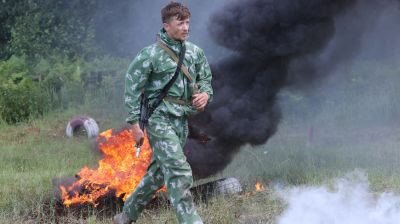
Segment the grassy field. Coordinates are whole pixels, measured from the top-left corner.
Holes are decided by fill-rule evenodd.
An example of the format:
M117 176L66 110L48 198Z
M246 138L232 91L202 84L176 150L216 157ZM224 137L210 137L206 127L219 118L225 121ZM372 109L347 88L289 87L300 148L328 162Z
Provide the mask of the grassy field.
M285 116L276 135L266 144L261 146L244 146L225 170L212 178L229 177L238 177L245 187L245 192L239 195L214 197L206 203L201 202L197 204L199 212L206 223L276 223L276 219L284 210L286 205L277 195L274 186L323 185L330 184L333 180L357 169L362 170L368 178L371 190L376 193L387 191L400 193L400 129L397 124L400 105L397 87L388 83L382 83L388 88L375 87L367 91L362 89L356 91L352 90L352 94L335 95L339 98L324 99L324 106L320 106L317 112L313 106L309 106L305 100L297 100L283 106ZM84 165L95 166L100 156L91 150L92 142L83 136L69 139L65 136L65 128L69 119L77 115L85 114L95 118L102 130L122 127L124 114L111 106L106 110L100 110L85 106L84 107L51 114L43 118L13 126L0 125L0 223L111 223L112 215L102 211L86 208L80 213L73 212L60 215L57 211L52 180L59 178L74 176ZM175 216L168 203L162 203L159 207L146 210L138 223L146 224L155 223L176 223ZM261 181L267 189L262 192L254 192L255 181ZM342 104L337 104L342 100L347 101Z
M84 135L71 139L67 138L64 132L67 121L77 114L89 114L97 119L103 130L114 127L121 127L123 121L118 121L119 114L111 114L102 112L90 113L88 108L84 108L77 110L72 110L58 114L53 114L45 118L14 126L2 125L0 133L0 141L4 144L0 145L0 166L1 170L0 181L0 223L111 223L111 216L87 207L80 215L75 212L66 213L61 216L57 215L56 206L57 202L53 192L53 179L72 176L85 165L94 167L101 156L91 150L92 141L88 140ZM233 223L242 220L269 220L282 209L281 203L277 203L278 199L271 197L271 191L228 197L220 197L214 198L207 202L198 204L199 211L207 223ZM139 223L175 223L175 216L170 207L167 203L163 203L159 208L147 210ZM254 192L253 187L249 187L248 192ZM269 210L269 216L263 213Z
M310 128L307 124L293 123L283 121L279 131L266 145L255 147L245 146L228 167L214 178L234 176L240 179L245 186L245 194L213 198L207 203L198 203L199 211L206 223L275 223L275 219L283 210L285 205L274 193L273 186L312 185L328 184L331 180L357 168L365 171L371 184L371 190L378 192L388 190L398 192L400 188L400 152L398 148L400 141L400 132L393 127L353 128L334 129L328 126L313 127L313 135L310 139ZM0 166L1 170L0 181L0 223L111 223L111 216L93 210L85 211L81 215L74 213L58 216L55 212L52 180L55 178L72 176L85 165L94 166L100 157L90 149L91 142L85 136L69 139L65 137L64 131L67 121L76 114L88 114L97 118L103 130L112 127L119 127L123 121L118 121L117 116L102 112L90 113L88 109L72 110L16 126L2 126L0 133ZM174 213L166 203L159 208L146 210L139 223L176 223ZM264 192L254 192L254 184L257 180L263 182L266 187Z

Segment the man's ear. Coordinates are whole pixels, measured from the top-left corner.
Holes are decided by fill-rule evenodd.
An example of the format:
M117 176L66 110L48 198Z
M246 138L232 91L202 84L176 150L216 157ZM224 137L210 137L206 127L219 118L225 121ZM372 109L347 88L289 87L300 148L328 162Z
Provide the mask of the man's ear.
M165 31L168 31L170 27L170 24L166 23L163 23L163 27Z

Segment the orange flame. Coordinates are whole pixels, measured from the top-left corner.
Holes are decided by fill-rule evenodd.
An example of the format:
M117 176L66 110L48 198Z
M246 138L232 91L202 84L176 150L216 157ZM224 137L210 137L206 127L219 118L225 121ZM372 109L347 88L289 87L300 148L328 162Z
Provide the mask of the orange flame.
M99 144L99 148L104 156L98 163L98 169L91 169L85 166L78 174L78 179L70 186L60 185L61 195L64 205L68 207L72 205L89 203L94 206L98 206L98 199L112 191L115 191L115 197L121 197L125 201L137 186L144 175L150 163L152 152L146 135L145 140L141 148L140 156L136 159L135 150L135 143L132 137L132 132L129 130L124 130L116 134L114 129L110 129L102 132L96 140Z
M255 185L256 191L264 191L265 189L262 183L258 181L257 181Z

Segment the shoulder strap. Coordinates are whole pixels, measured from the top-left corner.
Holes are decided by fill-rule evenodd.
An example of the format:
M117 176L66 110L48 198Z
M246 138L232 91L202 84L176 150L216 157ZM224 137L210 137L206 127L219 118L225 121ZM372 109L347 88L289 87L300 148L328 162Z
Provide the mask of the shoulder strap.
M154 111L160 104L165 97L166 97L169 90L173 84L176 80L182 67L184 57L186 49L184 44L183 46L182 44L182 48L180 52L179 57L178 64L173 77L172 78L164 87L161 91L162 92L158 95L157 96L152 104L153 105L150 105L148 113L148 117L150 117Z
M158 40L158 45L167 52L170 57L177 63L179 62L179 60L176 54L164 43L162 41ZM192 78L187 68L182 64L181 69L182 71L189 81L189 82L193 82Z

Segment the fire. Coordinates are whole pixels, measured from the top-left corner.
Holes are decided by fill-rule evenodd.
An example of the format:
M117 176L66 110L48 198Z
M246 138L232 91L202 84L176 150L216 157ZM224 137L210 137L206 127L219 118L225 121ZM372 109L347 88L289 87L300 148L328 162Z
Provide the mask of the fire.
M100 151L103 153L103 157L98 163L98 169L91 169L88 167L83 167L77 175L77 180L70 186L60 185L61 195L64 205L68 207L72 205L81 204L91 204L96 207L100 198L111 192L115 192L115 197L121 197L125 201L128 196L132 193L144 175L150 162L152 151L146 136L138 159L135 154L135 143L132 137L132 132L129 130L123 130L117 133L114 129L110 129L101 133L97 139Z
M248 197L253 196L259 193L260 192L266 192L266 189L265 189L263 184L259 181L256 181L255 186L255 191L251 191L244 194Z
M257 181L255 185L256 191L264 191L265 189L262 183L258 181Z

